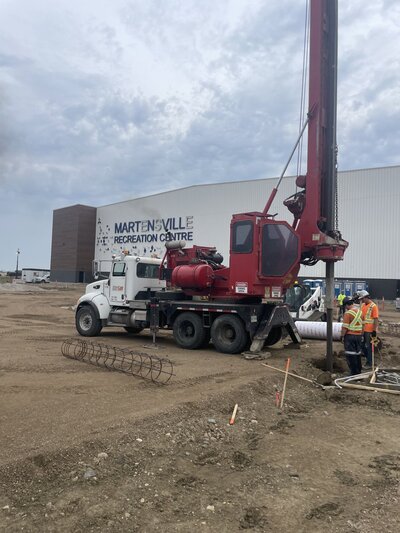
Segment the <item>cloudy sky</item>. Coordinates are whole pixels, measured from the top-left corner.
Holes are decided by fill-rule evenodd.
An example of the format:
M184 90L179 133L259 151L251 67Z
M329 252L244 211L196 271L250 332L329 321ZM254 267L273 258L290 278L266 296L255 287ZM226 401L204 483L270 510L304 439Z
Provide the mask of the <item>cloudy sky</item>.
M79 0L0 0L0 269L15 269L17 247L21 250L20 267L50 267L52 210L78 203L97 206L194 184L273 177L280 173L296 139L299 117L305 0ZM343 170L400 164L400 2L396 0L339 0L339 73L338 116L339 170Z

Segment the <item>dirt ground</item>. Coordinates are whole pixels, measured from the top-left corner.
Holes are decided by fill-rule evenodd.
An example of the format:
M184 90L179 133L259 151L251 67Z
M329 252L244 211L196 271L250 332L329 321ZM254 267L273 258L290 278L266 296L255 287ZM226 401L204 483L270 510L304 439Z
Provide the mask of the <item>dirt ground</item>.
M262 366L262 361L220 354L213 350L187 351L176 348L168 331L160 334L158 351L147 347L152 339L145 333L130 338L122 329L104 329L99 339L105 343L171 358L175 366L175 375L166 387L61 356L62 340L78 336L74 328L74 306L83 286L14 286L0 285L0 531L71 532L233 532L247 530L258 532L398 532L400 528L399 507L400 451L400 397L388 394L334 389L325 391L295 378L289 378L284 410L275 407L275 391L282 388L283 375ZM325 352L323 341L306 341L300 350L285 348L283 342L273 348L267 363L283 369L289 355L293 371L309 379L318 376ZM384 336L383 367L400 367L400 338ZM400 315L387 303L383 318L399 323ZM235 425L228 423L235 403L240 405ZM339 359L343 371L346 367L343 360Z

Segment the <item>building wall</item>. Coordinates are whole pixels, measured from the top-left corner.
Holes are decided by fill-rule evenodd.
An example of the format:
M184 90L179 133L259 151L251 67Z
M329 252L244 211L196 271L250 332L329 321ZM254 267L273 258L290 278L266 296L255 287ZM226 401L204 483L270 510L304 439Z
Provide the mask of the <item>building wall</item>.
M101 207L97 211L96 244L96 259L104 261L110 258L112 253L117 254L126 249L133 253L147 255L155 252L162 257L165 249L163 238L169 229L175 238L185 240L188 246L194 244L216 246L219 252L229 261L229 242L230 222L232 214L263 209L269 194L277 180L271 179L195 186ZM276 201L276 205L284 214L285 208L280 207L284 198L291 194L292 179L285 179ZM145 229L147 219L156 225L158 220L158 229ZM151 242L139 242L150 237L155 237ZM118 228L124 230L119 233Z
M92 280L92 263L95 251L95 242L96 208L77 204L73 206L55 210L53 213L53 226L51 260L51 281L76 282L88 282Z
M339 264L336 269L338 276L345 277L377 279L400 279L400 242L399 238L400 216L400 166L396 166L339 173L339 214L340 228L345 239L349 241L349 247L346 253L345 260Z
M230 221L232 214L253 210L262 210L272 189L277 184L277 179L265 179L207 185L199 185L101 207L97 211L96 246L96 259L109 259L111 254L126 249L137 254L163 253L164 247L160 239L161 231L155 236L159 238L152 242L120 242L121 237L139 238L155 232L146 232L140 224L129 227L129 222L163 219L173 219L177 226L185 226L186 217L191 217L191 238L187 244L214 245L228 260ZM400 166L381 168L339 172L338 178L339 218L339 228L349 244L344 261L336 264L336 276L343 278L376 279L399 279L400 246L397 234L400 224ZM288 177L283 180L277 196L272 206L272 211L277 213L277 217L289 221L293 219L283 204L283 200L295 192L294 177ZM325 265L320 263L313 267L302 267L299 275L307 277L323 277L325 272ZM116 232L116 226L125 222L127 230L122 233ZM183 227L182 234L189 228Z
M157 254L162 256L165 249L163 240L168 229L178 239L185 239L187 244L214 245L225 258L225 264L229 262L229 243L230 221L233 213L262 210L278 179L267 179L194 186L99 207L94 219L95 208L84 206L74 206L54 211L52 257L52 278L72 277L79 282L79 272L89 275L92 258L103 262L102 270L107 270L112 254L117 254L124 250L134 253L146 255ZM335 265L335 276L340 278L367 280L380 296L395 298L393 292L399 278L400 245L397 233L400 226L400 166L340 172L338 176L339 215L339 228L349 244L344 260ZM294 177L284 178L271 210L281 219L291 221L292 217L283 204L283 200L295 192ZM302 267L300 273L301 277L324 277L325 265L320 263L312 267Z

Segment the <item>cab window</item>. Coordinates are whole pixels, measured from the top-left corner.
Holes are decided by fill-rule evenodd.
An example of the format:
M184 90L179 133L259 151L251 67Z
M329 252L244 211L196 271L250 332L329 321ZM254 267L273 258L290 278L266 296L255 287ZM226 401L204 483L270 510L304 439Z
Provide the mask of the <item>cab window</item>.
M115 263L113 267L113 276L117 277L121 277L125 276L125 270L126 264L123 262L118 262L120 263Z
M144 278L159 279L159 265L157 264L148 264L140 262L137 265L137 277L140 278Z
M233 224L232 251L235 253L251 253L253 248L253 223L250 221L240 221Z

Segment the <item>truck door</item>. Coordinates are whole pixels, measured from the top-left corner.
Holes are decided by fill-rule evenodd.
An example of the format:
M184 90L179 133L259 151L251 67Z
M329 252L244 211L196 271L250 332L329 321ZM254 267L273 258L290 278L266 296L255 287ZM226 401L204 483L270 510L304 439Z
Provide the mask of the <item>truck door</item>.
M110 279L110 301L111 305L124 305L126 302L126 263L123 261L118 261L113 263L112 268Z

